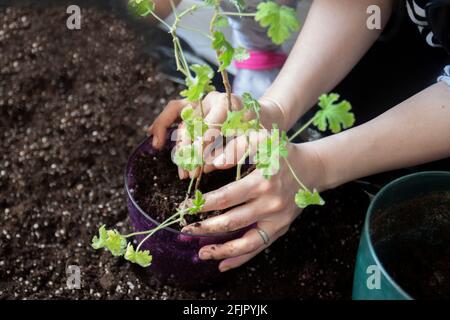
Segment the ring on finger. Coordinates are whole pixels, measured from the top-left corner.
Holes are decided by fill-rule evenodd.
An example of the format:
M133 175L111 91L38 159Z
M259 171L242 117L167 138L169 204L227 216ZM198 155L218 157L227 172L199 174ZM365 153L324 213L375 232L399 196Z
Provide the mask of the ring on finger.
M255 228L255 229L258 233L262 239L264 243L264 245L268 245L270 243L270 239L269 235L265 231L258 227Z

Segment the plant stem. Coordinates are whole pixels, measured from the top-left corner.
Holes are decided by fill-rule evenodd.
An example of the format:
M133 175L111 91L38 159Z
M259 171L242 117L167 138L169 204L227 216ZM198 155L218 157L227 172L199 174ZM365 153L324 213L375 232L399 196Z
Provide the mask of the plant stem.
M186 15L191 13L196 10L201 8L205 6L203 6L193 5L193 6L187 9L182 12L177 16L179 20L180 19L182 18Z
M185 209L187 200L188 200L192 190L193 183L195 179L195 178L194 174L190 180L190 181L187 192L185 198L181 204L180 203L181 210L176 212L179 213L181 212L180 217L183 218L183 216Z
M226 70L224 70L220 71L227 97L227 101L228 105L227 104L228 111L232 112L231 91L231 85L229 81L228 74ZM220 11L219 5L220 1L216 3L214 9L214 14L210 22L210 33L213 37L215 30L214 26L215 22L219 16L219 9ZM219 55L220 57L220 51L216 49L216 55L219 66L220 66Z
M183 25L180 24L178 27L183 29L195 32L209 39L209 40L213 40L213 37L206 33L196 28L194 28Z
M201 154L202 164L200 167L200 171L198 175L195 187L195 191L199 189L200 181L201 181L204 169L204 143L203 136L201 136ZM199 103L201 112L201 116L203 120L205 116L203 105L203 100L200 99Z
M290 142L295 138L307 128L314 122L315 118L316 117L313 117L307 122L298 130L289 138L289 142Z
M152 11L150 11L150 14L157 20L162 24L163 24L170 32L172 28L169 24L168 25L165 21Z
M256 13L247 13L231 12L222 12L224 11L220 12L221 15L230 16L248 17L255 17L256 15Z
M191 193L194 179L195 179L194 176L193 176L190 181L187 192L186 197L187 199Z
M288 160L285 157L284 159L288 167L294 178L303 189L309 192L310 192L308 188L304 185L298 177Z
M124 238L128 238L139 235L145 235L150 233L155 229L150 229L150 230L139 232L137 232L129 234L123 236ZM162 223L159 225L166 224L172 220L176 218L180 215L180 212L178 211L170 217L168 218Z
M222 70L221 73L221 74L223 81L223 85L224 85L227 97L228 107L228 111L232 111L231 92L232 92L231 85L229 81L228 74L226 70Z
M155 14L154 12L150 12L156 19L162 23L168 28L171 35L173 39L174 51L177 69L179 71L186 77L191 78L192 76L187 62L182 49L180 41L176 33L180 22L183 16L196 10L198 7L197 5L193 5L193 6L187 9L180 14L177 13L175 4L170 0L170 3L175 19L172 26L169 25Z
M242 165L245 163L245 159L249 156L250 152L250 144L249 137L250 136L246 135L247 144L247 148L244 154L237 164L236 181L240 180L241 179L241 175Z
M169 226L179 222L181 221L181 218L180 218L176 220L168 223L163 223L161 224L157 227L151 230L149 234L139 243L136 249L136 251L139 251L140 248L145 241L146 241L158 231Z
M170 0L170 4L173 12L175 16L177 16L176 11L176 7L173 1L174 0Z
M174 46L175 56L176 61L177 65L177 70L181 72L187 77L192 78L188 64L183 51L178 37L176 35L174 30L171 34L172 34Z

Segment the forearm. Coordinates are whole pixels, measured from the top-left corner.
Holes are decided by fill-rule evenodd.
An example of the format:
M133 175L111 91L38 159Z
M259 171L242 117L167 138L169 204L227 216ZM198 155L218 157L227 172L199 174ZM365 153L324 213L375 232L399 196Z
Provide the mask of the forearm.
M341 0L337 1L323 0L315 0L308 14L307 20L285 65L276 80L265 95L278 101L285 110L286 118L284 129L288 129L310 108L315 105L320 94L328 92L339 83L362 57L378 37L382 30L369 30L366 25L368 16L367 9L369 5L378 5L381 9L382 27L384 27L391 14L393 0Z
M441 82L432 86L369 122L360 126L323 139L305 144L307 148L314 149L323 164L323 173L319 188L323 190L335 187L358 178L390 170L417 165L431 161L445 158L450 156L450 90L447 85Z

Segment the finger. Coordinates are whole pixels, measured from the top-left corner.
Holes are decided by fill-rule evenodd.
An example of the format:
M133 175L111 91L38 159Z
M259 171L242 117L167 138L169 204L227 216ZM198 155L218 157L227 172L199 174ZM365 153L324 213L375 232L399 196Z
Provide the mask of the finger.
M253 198L257 188L258 182L261 178L259 174L255 171L250 174L242 179L238 181L233 182L218 189L214 191L208 193L204 195L205 203L202 210L204 212L216 210L221 210L232 207L245 202Z
M223 214L219 215L191 225L184 227L182 232L188 232L192 234L204 234L225 232L234 231L248 226L265 217L258 214L261 212L261 208L264 203L264 200L253 200L253 201L232 209Z
M269 238L269 243L266 244L256 228L251 229L240 238L226 242L225 244L217 244L205 246L199 250L199 258L203 260L208 260L212 259L217 260L241 256L256 251L261 248L269 245L274 238L279 227L278 223L274 223L273 221L260 221L257 226L266 233Z
M165 108L154 121L151 127L151 132L153 135L153 139L152 144L154 148L159 149L163 146L166 140L166 136L167 130L178 118L182 109L189 104L186 100L171 100Z
M247 138L244 136L240 136L227 143L225 148L223 152L221 153L213 160L212 164L215 169L222 169L222 170L231 168L237 165L242 159L247 150L248 146Z
M208 95L205 99L203 104L204 110L207 109L207 114L204 121L208 124L221 124L226 118L227 113L227 109L228 103L227 105L226 95L222 94L216 94L212 95Z
M213 164L215 168L220 169L228 169L234 166L240 162L246 160L242 158L245 156L247 157L251 157L255 154L259 144L266 139L267 133L263 131L250 131L247 136L243 135L240 136L227 143L224 152L218 156L213 160Z
M214 138L213 142L208 145L205 149L205 154L204 161L205 159L204 173L208 173L216 169L214 165L213 164L214 159L223 153L224 146L223 145L223 139L219 131L218 135Z
M151 136L153 133L153 129L154 125L153 124L149 126L146 131L147 135L147 136Z
M219 265L219 269L221 272L225 272L232 269L236 268L244 264L253 258L261 252L267 248L267 246L263 246L258 249L252 252L239 256L228 258L222 261ZM272 241L269 245L273 243L276 240L287 232L289 227L285 227L274 235L274 239Z
M205 110L206 115L205 120L209 127L204 136L205 144L204 142L204 147L207 148L212 145L217 149L218 146L215 143L220 144L220 149L222 149L223 139L219 125L223 123L226 120L228 111L228 102L227 95L215 92L207 95L204 101L203 105ZM241 105L240 99L235 96L231 96L232 105L232 109L238 110ZM205 165L204 170L205 173L209 173L215 169L212 163L212 158L211 161ZM215 152L216 157L218 155L217 150Z
M193 144L195 147L195 149L198 153L199 157L204 158L203 151L202 153L202 148L204 148L202 145L202 141L200 140L196 140ZM197 178L199 175L201 171L201 167L199 166L193 170L188 172L189 179L190 178Z
M266 248L262 247L257 250L253 252L239 256L226 259L219 263L219 271L221 272L225 272L238 267L244 264L253 258Z

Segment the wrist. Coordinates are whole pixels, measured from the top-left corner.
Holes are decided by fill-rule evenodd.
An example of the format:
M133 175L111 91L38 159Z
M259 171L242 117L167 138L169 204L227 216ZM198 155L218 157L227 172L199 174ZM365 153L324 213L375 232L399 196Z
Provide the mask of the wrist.
M320 192L330 189L328 178L328 171L321 153L319 149L312 142L308 143L292 144L292 149L290 158L296 171L304 184L311 190L316 190Z
M273 124L277 124L280 129L287 131L288 129L286 123L287 118L285 109L274 99L267 97L261 97L259 101L261 108L261 122L264 127L269 130L271 129Z

